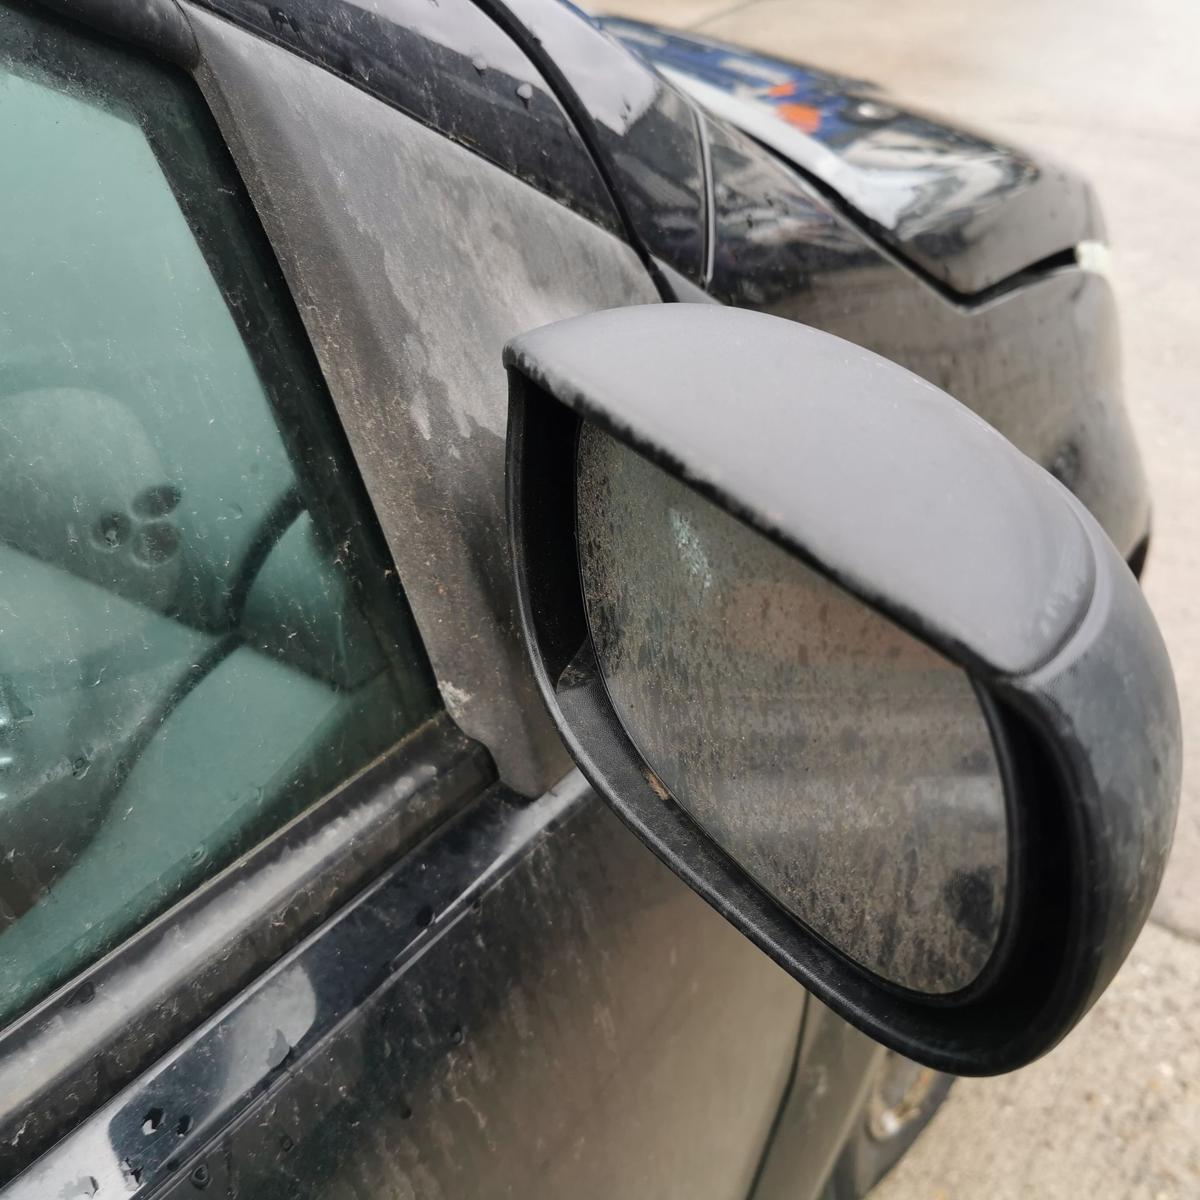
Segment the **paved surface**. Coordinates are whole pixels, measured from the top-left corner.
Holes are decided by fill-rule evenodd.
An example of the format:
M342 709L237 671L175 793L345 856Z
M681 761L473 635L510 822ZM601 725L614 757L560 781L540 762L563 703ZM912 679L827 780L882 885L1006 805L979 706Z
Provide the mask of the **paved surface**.
M1108 218L1124 330L1126 386L1156 499L1156 531L1146 585L1170 646L1182 694L1186 748L1200 746L1200 368L1200 4L1193 0L825 0L607 0L606 9L704 33L882 83L902 97L1078 165L1096 182ZM1153 920L1109 992L1066 1042L1038 1064L1004 1080L962 1081L919 1145L876 1193L877 1200L1194 1200L1200 1196L1200 757L1185 764L1184 800L1174 854Z

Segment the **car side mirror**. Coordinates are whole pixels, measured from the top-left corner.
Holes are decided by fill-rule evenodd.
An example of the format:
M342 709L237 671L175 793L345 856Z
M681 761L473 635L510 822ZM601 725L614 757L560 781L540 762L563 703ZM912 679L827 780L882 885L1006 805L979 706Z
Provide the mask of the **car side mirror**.
M1048 1050L1080 1019L1114 975L1149 913L1170 847L1180 786L1180 724L1173 675L1157 626L1129 569L1089 513L1054 479L951 397L894 364L835 337L766 315L710 305L657 305L591 313L521 335L504 350L510 381L507 498L522 627L542 693L566 745L597 792L680 877L815 995L873 1038L924 1064L963 1075L1014 1069Z

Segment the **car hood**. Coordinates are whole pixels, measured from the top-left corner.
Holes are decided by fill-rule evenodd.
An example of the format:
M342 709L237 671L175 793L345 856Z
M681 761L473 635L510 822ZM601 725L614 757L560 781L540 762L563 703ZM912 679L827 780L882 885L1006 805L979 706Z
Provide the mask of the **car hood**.
M1030 271L1095 257L1105 232L1093 192L1084 178L1049 160L900 105L874 85L708 39L623 18L597 17L595 22L644 59L705 109L762 143L802 173L880 243L944 290L959 296L977 296L999 288Z

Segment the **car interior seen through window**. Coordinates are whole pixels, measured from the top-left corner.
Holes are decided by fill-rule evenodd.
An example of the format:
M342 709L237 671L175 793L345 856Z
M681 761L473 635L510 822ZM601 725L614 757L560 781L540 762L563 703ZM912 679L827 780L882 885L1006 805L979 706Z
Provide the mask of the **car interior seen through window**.
M389 747L433 711L436 693L393 572L388 569L293 311L207 115L188 81L124 52L0 8L0 228L0 752L0 1018L11 1018Z

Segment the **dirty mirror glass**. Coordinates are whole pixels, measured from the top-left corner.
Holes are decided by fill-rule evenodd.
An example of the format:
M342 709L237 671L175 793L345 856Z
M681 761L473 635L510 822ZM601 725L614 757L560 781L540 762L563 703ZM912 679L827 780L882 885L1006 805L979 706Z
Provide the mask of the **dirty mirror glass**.
M595 427L584 425L580 436L577 489L579 563L591 634L610 699L633 742L677 802L787 911L863 967L894 983L928 994L951 994L975 981L996 945L1005 899L1008 839L1004 791L988 726L969 679L962 671L748 527Z

